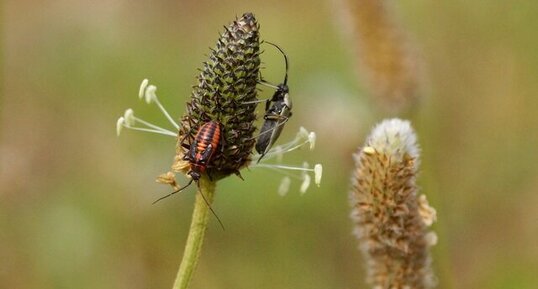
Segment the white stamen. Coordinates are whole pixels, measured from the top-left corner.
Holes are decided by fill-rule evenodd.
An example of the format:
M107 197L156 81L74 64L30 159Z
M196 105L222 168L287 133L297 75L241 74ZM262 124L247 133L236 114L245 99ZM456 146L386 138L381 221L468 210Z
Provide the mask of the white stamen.
M139 90L139 99L142 99L144 96L147 86L149 82L149 80L148 79L144 79L141 84Z
M124 117L120 117L120 119L119 117L117 121L116 128L117 136L119 136L124 125Z
M304 194L307 190L310 184L311 180L311 179L310 175L306 174L304 176L303 183L301 185L300 190L301 194Z
M173 119L170 115L162 105L156 96L155 96L154 100L157 105L161 111L169 121L175 128L179 130L179 126Z
M135 117L135 120L140 123L156 130L158 130L162 132L166 132L168 134L178 134L174 132L158 126L156 125L154 125L137 117Z
M266 168L273 171L277 172L294 179L298 180L302 180L302 177L294 174L292 174L285 170L286 169L277 168L273 166L268 166L264 168Z
M153 85L150 85L146 88L145 93L145 100L147 104L149 104L157 98L156 93L156 91L157 87Z
M175 133L167 131L163 131L154 129L150 129L135 127L131 127L124 125L125 127L129 129L141 131L154 133L171 136L173 137L177 137L177 135Z
M315 170L311 169L302 167L296 167L280 165L272 164L256 164L258 165L254 165L250 168L256 167L275 168L290 170L303 171L309 172L313 172Z
M177 132L172 131L150 123L139 118L135 117L133 110L129 108L125 111L124 116L118 119L116 127L117 132L118 136L121 131L122 127L140 131L149 132L176 137L177 137ZM154 85L149 85L148 79L144 79L141 84L139 90L139 98L144 97L146 102L149 104L155 102L161 111L174 127L179 131L179 126L172 118L159 101L156 94L157 87ZM141 124L148 128L142 127L136 127L135 124Z
M313 177L316 185L319 186L322 178L322 164L316 164L313 169L306 161L300 166L289 166L280 164L284 154L298 149L308 144L312 150L313 149L316 141L316 133L307 131L304 127L301 127L292 141L283 145L273 147L265 156L260 163L251 163L250 168L265 168L282 174L287 177L281 183L278 189L279 194L284 194L284 190L285 186L290 186L287 183L294 179L301 180L302 182L300 189L300 193L304 193L309 187ZM266 161L273 158L276 158L276 164L267 164ZM255 154L252 159L258 159L260 154Z
M153 102L158 106L161 111L168 120L175 128L179 130L179 126L173 119L160 102L156 94L157 87L154 85L149 85L148 87L148 82L145 78L140 87L139 93L139 97L142 98L142 93L144 96L145 100L147 104L149 104Z
M321 180L322 176L322 165L320 164L316 164L314 167L315 184L319 187L320 185Z
M310 132L308 136L308 141L310 144L310 150L312 151L314 149L316 140L316 136L315 132Z
M292 151L296 150L302 147L303 146L308 143L308 140L302 141L304 142L299 143L300 140L296 140L292 142L291 142L283 147L282 149L284 153L288 153Z
M135 122L134 111L130 108L126 110L124 114L124 122L127 127L134 126L136 121Z
M289 190L289 189L291 182L291 181L290 177L287 176L283 178L279 186L278 190L278 194L282 196L285 196Z

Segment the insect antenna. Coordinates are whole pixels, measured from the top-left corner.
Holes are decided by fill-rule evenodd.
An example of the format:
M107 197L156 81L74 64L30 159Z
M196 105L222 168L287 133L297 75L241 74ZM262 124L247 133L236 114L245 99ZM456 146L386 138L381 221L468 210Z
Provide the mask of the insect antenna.
M193 179L191 179L188 184L181 188L173 192L158 199L151 204L155 204L161 200L169 197L183 190L189 186L190 186L193 181Z
M262 79L257 82L260 84L274 89L278 89L280 88L276 85L270 83Z
M200 189L199 182L198 185L198 190L200 193L206 204L218 221L223 230L225 230L224 226L222 222L207 200L205 196ZM194 179L191 179L188 184L181 188L173 192L158 199L151 204L154 204L158 202L163 199L167 198L183 190L192 184L193 180Z
M222 222L218 216L215 212L212 207L207 200L205 196L202 192L202 191L199 186L199 182L198 185L198 190L204 200L206 204L213 214L219 223L224 232L225 229L224 226Z
M267 43L275 47L283 54L285 61L285 65L286 71L285 78L283 84L286 85L287 85L288 75L288 67L289 67L288 63L288 59L286 53L277 45L271 42L267 41L264 41Z

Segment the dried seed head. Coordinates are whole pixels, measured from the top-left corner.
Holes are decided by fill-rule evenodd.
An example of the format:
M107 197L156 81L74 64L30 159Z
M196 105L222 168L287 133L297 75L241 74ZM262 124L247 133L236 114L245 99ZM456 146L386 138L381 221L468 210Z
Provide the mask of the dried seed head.
M435 243L436 237L427 231L427 226L435 220L435 210L428 205L425 196L417 196L417 188L415 182L417 171L419 152L416 142L416 136L408 121L393 119L384 121L375 127L364 145L355 156L356 168L353 176L350 197L352 208L352 218L356 224L355 233L359 240L361 249L366 260L368 273L368 283L374 288L433 288L435 284L431 269L428 248Z
M340 10L345 17L339 17L346 20L345 27L352 31L347 31L349 37L355 45L360 72L365 78L367 88L375 99L386 109L390 111L400 111L410 107L418 97L424 81L421 74L422 62L407 32L395 18L392 9L391 1L381 0L346 0Z
M253 14L245 13L242 17L234 21L224 29L217 42L216 47L212 50L208 61L204 62L202 70L198 78L198 83L193 89L191 101L187 105L186 113L181 120L181 128L179 132L176 157L173 167L175 171L186 173L188 166L183 159L194 139L199 127L210 121L219 121L223 128L221 146L208 168L216 179L236 172L250 161L250 155L255 142L253 135L255 128L253 123L256 118L255 112L257 95L256 87L260 62L259 53L259 26Z

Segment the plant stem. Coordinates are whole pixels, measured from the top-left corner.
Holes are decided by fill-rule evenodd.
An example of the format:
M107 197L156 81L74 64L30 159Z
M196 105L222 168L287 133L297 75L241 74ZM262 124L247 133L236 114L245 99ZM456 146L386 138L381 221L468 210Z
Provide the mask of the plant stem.
M210 206L212 204L214 197L216 182L211 181L204 177L199 180L199 190L196 195L191 224L186 244L184 253L176 278L173 289L184 289L188 288L197 264L200 255L205 233L209 219L210 209L203 197L204 195Z

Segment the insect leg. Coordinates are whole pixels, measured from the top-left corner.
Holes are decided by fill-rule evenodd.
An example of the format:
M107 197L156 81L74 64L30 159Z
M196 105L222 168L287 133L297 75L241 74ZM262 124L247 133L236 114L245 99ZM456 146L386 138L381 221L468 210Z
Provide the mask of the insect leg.
M173 192L158 199L151 204L154 204L158 202L163 199L167 198L183 190L189 186L190 186L193 181L193 179L191 179L188 184L181 188Z

